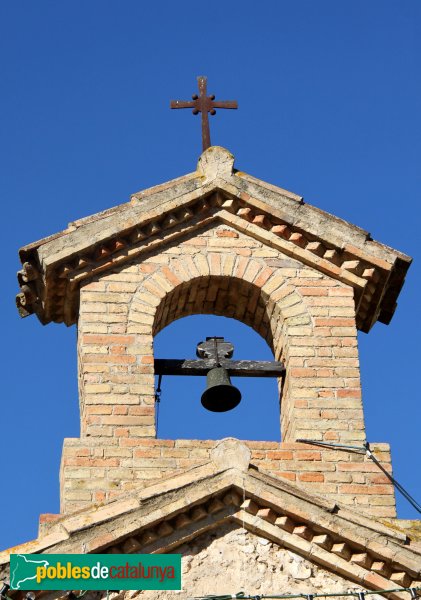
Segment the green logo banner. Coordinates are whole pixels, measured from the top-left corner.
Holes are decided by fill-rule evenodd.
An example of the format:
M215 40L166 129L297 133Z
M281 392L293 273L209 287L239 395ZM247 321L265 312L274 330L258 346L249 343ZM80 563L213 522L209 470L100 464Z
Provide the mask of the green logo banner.
M10 554L10 586L12 590L181 590L181 554Z

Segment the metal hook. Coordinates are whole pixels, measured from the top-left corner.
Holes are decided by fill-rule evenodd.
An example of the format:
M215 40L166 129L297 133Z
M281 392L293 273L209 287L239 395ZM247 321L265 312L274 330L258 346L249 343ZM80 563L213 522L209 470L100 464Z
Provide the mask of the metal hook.
M155 393L155 402L159 403L161 398L161 394L162 390L161 389L162 376L161 373L158 377L158 384Z

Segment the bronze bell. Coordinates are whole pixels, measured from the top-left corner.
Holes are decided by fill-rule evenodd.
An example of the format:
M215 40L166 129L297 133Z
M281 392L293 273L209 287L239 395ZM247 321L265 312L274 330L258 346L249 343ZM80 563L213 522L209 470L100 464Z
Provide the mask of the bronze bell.
M217 367L208 371L207 376L207 386L201 397L201 402L204 408L213 412L225 412L234 408L240 403L241 397L241 393L238 388L231 384L230 378L227 370L221 367Z

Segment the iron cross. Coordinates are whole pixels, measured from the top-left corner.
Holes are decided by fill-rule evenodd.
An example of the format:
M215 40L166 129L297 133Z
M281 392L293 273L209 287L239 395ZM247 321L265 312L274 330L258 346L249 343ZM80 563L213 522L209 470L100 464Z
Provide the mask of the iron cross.
M215 101L215 96L213 95L207 96L207 76L200 76L197 77L200 96L196 94L192 95L192 101L183 101L179 100L171 101L170 105L171 109L186 108L193 108L192 112L196 115L200 112L202 113L202 141L203 151L211 146L210 133L208 114L214 115L216 112L215 108L233 109L237 109L238 105L236 101Z

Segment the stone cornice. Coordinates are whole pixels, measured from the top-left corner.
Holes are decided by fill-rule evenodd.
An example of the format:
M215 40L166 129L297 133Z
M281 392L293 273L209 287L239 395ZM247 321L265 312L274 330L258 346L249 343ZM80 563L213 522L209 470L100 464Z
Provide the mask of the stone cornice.
M394 312L397 298L411 260L408 256L372 240L369 234L361 229L303 202L302 198L233 169L233 157L227 150L214 146L201 155L197 172L133 195L130 202L72 223L67 230L20 249L23 269L17 274L21 290L17 297L17 306L22 317L35 313L44 324L53 321L71 325L77 318L80 283L100 273L119 266L136 257L153 251L215 221L222 221L256 239L354 288L357 310L357 324L361 330L368 331L377 319L388 324Z
M259 472L249 462L250 451L240 441L229 439L220 442L213 452L212 461L134 492L122 499L103 506L92 507L59 519L37 540L0 554L0 575L7 576L9 552L42 553L130 553L134 552L159 553L171 551L184 543L225 522L231 521L359 584L368 589L384 589L417 585L421 575L419 551L408 544L410 540L405 534L387 527L377 520L357 514L336 504L312 495L296 486ZM221 468L220 454L226 455L226 466ZM399 599L400 594L392 594L390 598Z

